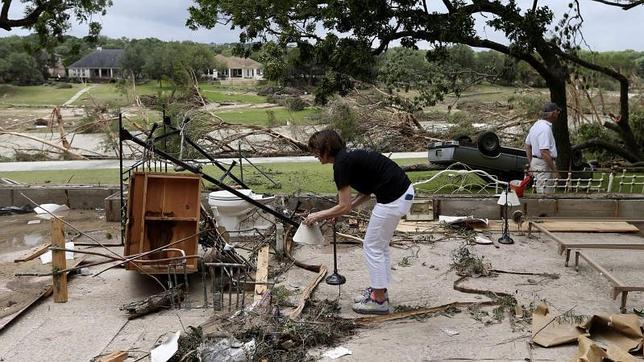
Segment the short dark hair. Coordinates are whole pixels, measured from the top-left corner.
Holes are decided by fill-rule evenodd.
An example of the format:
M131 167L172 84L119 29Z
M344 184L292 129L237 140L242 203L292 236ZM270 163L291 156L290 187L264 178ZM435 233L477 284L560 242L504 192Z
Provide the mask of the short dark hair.
M327 157L330 156L335 157L339 151L345 148L345 143L341 136L335 131L331 129L326 129L324 130L318 131L311 135L308 142L309 150L313 153L317 152L319 155Z

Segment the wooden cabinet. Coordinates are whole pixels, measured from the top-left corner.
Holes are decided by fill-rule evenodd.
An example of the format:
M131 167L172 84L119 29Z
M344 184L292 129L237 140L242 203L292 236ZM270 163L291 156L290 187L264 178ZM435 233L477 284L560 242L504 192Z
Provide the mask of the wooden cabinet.
M200 211L200 194L201 180L199 175L178 173L174 174L162 173L143 173L137 172L132 175L130 182L128 198L128 217L126 227L125 249L124 253L126 257L159 248L173 243L182 240L176 244L168 246L168 249L182 249L186 255L196 255L198 250L198 238ZM140 269L131 262L125 267L129 270L143 270L148 273L155 274L164 274L168 272L168 264L176 261L159 260L180 256L181 252L174 250L152 253L143 257L136 263ZM188 258L186 261L187 273L197 272L198 258Z

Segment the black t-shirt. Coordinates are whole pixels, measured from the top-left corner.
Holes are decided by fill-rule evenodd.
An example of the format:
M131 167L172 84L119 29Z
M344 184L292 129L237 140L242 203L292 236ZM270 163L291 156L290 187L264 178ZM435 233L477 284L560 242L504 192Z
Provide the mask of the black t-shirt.
M377 152L364 150L350 150L342 149L335 157L333 166L334 174L334 180L338 189L348 186L365 195L375 194L378 203L386 204L394 201L403 195L411 183L404 171L394 162L388 158Z

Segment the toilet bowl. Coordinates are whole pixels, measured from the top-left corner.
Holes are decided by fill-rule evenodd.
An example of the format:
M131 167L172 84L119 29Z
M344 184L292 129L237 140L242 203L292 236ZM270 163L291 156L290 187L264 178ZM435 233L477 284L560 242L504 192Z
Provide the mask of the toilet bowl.
M222 190L209 193L208 202L211 208L219 226L225 227L227 231L238 231L246 228L253 227L253 221L247 222L248 216L256 207L256 206L232 193L230 191ZM273 200L275 196L265 197L261 194L255 194L249 189L241 189L237 191L244 195L249 197L258 202L265 204ZM249 224L245 226L241 224Z

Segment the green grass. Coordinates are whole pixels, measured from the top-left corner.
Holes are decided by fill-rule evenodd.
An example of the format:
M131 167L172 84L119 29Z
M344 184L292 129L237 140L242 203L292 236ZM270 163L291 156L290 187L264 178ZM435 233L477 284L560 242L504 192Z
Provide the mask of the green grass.
M72 88L59 89L54 86L24 86L0 85L0 105L31 105L38 106L61 105L68 100L86 85L80 84L72 84ZM224 102L256 104L265 102L266 98L252 93L255 88L228 86L224 86L204 83L200 85L202 95L210 101L220 103ZM79 106L99 104L104 105L124 106L132 103L132 97L122 93L113 83L100 83L98 84L89 84L93 87L76 100L73 105ZM169 94L173 90L164 82L160 88L158 82L151 81L141 85L137 85L136 89L137 95L156 95L160 93Z
M250 165L245 162L243 167L244 177L244 182L256 192L271 194L316 193L336 193L331 165L323 165L317 162L283 163L261 164L257 167L279 185L276 186ZM109 184L118 184L119 174L118 169L98 169L94 170L29 171L4 172L2 176L28 184ZM449 193L456 188L455 184L461 184L461 177L447 173L430 183L417 186L416 191ZM430 179L437 171L408 172L409 179L413 182ZM211 176L218 179L224 173L214 166L207 166L203 169ZM401 165L425 163L426 159L405 159L395 161ZM478 177L469 175L466 180L467 184L483 185L483 181ZM232 171L236 177L241 178L238 166ZM642 187L638 186L634 192L642 192ZM479 188L474 186L473 192L477 192ZM225 179L228 184L230 179Z
M9 105L31 105L35 106L40 105L44 106L57 105L61 105L69 99L81 89L85 86L78 84L73 84L71 88L59 89L54 86L24 86L0 85L0 104Z
M62 185L66 184L101 185L113 185L119 183L119 169L94 169L92 170L63 170L33 171L19 171L3 172L3 176L13 180L27 184L41 185L45 184Z
M242 89L231 87L224 87L220 85L206 84L200 84L200 88L203 96L210 102L223 103L240 103L251 104L266 103L266 97L254 94L250 88L250 92Z
M262 164L257 166L280 186L276 188L272 183L251 166L245 163L243 168L244 176L244 182L256 192L274 194L290 194L298 192L325 193L332 193L336 192L331 165L323 165L318 162L300 162L296 163L284 163ZM58 185L67 184L119 184L119 169L98 169L96 170L25 171L4 172L2 176L16 181L28 184L54 184ZM436 172L416 172L408 174L413 181L430 177ZM204 171L217 179L224 173L214 166L205 166ZM422 159L408 159L404 160L397 160L399 164L412 164L426 161ZM237 166L232 174L240 178L239 168Z
M469 88L461 94L459 101L462 102L471 102L475 103L480 102L486 102L484 103L495 102L506 103L511 97L516 97L519 91L524 92L525 90L519 87L503 86L486 84L482 84ZM526 95L530 94L533 95L540 95L541 89L536 88L530 90L529 93L523 93ZM456 99L453 95L448 95L443 103L450 104Z
M200 83L200 88L207 90L229 91L244 92L254 92L261 87L259 84L251 82L234 82L230 83L210 82L204 82Z
M73 104L76 106L87 106L102 105L125 106L132 103L132 99L125 94L124 94L113 84L93 84L91 89L80 96Z
M277 107L268 109L250 109L246 108L242 109L227 111L216 112L216 114L227 122L237 124L249 125L268 126L269 120L268 112L271 111L275 117L276 121L276 125L285 125L289 120L291 124L303 125L308 124L315 124L315 117L320 111L314 108L308 108L304 110L295 112L282 107Z

